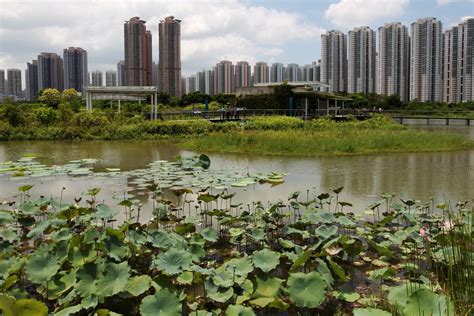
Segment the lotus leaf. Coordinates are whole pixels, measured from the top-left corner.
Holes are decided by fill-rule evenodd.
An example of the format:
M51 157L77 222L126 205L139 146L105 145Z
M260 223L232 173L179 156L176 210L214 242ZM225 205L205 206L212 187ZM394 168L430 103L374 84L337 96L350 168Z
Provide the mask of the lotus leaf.
M252 309L253 308L247 307L245 307L241 305L229 305L227 308L225 316L255 316L255 314Z
M54 314L56 316L68 316L73 315L79 312L83 309L83 306L81 305L75 305L63 309L59 311Z
M279 262L280 254L274 251L268 249L264 249L259 251L255 251L251 256L254 266L261 269L265 273L270 271L274 269L278 266Z
M167 274L172 275L178 274L184 270L189 269L192 262L192 257L190 253L183 250L171 249L166 252L163 252L157 255L154 261L155 266L160 270L161 270Z
M3 225L8 224L14 221L14 219L10 211L4 210L0 210L0 225Z
M2 294L0 294L0 311L2 311L4 316L14 316L18 315L33 316L48 316L48 309L45 304L34 299L21 299L15 300L15 299Z
M35 253L29 260L26 265L26 271L30 280L35 283L39 284L44 285L56 274L60 266L58 259L56 256L46 253Z
M402 315L406 316L413 315L435 315L439 316L446 315L454 315L452 303L448 302L444 295L437 294L428 289L419 289L411 294L407 302L405 307L402 312Z
M128 292L132 295L136 297L142 294L150 288L151 284L151 278L147 275L139 275L141 276L137 276L130 278L129 279L125 287Z
M118 264L112 263L108 263L105 265L104 274L101 275L97 281L97 291L102 297L106 297L114 295L124 290L129 278L130 267L128 266L128 262L124 261L124 262Z
M386 267L372 271L369 272L369 276L368 279L372 281L374 281L377 279L387 279L391 278L396 274L396 270L393 268L389 267Z
M238 258L234 258L229 260L224 263L225 269L232 274L239 275L237 276L248 277L246 276L254 270L254 268L252 262L249 257L245 256L246 257Z
M182 313L182 306L181 301L175 293L171 292L166 289L162 289L154 295L150 295L145 297L142 301L140 308L140 312L142 316L153 316L157 315L164 316L180 316Z
M212 228L204 228L200 233L204 238L207 241L211 242L215 242L218 240L218 236L216 231Z
M408 282L404 284L396 287L392 287L389 292L388 296L388 300L391 304L396 306L399 311L402 311L405 307L408 300L413 293L418 290L423 289L428 289L426 285L418 283Z
M392 314L386 311L374 308L355 308L354 311L354 316L391 316Z
M176 278L177 282L181 284L185 284L189 285L193 283L193 273L189 271L187 271L182 273Z
M313 308L317 307L322 304L325 298L326 292L326 284L324 280L321 275L317 272L312 272L307 274L303 273L294 273L290 274L287 282L288 286L288 291L290 299L299 307L309 308Z
M271 278L267 276L262 276L264 277L257 277L256 280L256 286L254 294L253 292L253 297L257 298L264 297L274 298L278 296L281 290L282 285L284 281L284 280L275 277Z
M230 287L226 289L220 288L217 291L213 292L208 292L208 297L217 302L224 303L226 302L233 296L234 292L232 287Z
M327 239L337 234L338 228L335 226L324 226L326 225L318 227L315 231L315 235L323 239Z

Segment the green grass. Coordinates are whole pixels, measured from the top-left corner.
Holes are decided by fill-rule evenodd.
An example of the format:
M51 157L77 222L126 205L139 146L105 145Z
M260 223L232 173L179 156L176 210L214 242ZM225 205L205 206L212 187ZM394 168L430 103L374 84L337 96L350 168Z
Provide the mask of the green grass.
M206 152L219 152L295 156L319 156L406 152L442 151L469 149L474 148L474 142L463 136L448 133L417 131L407 129L403 126L379 119L360 122L337 123L323 120L310 122L296 121L287 121L286 124L281 124L276 121L258 125L252 121L242 131L220 132L214 132L207 135L189 139L181 144L183 148ZM259 126L251 128L254 124Z

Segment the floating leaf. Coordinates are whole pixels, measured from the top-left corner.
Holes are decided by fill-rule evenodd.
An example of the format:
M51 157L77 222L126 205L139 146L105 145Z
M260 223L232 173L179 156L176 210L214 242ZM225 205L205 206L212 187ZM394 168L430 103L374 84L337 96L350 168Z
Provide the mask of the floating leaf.
M190 253L183 250L171 249L166 252L161 253L157 255L155 261L154 259L154 264L161 270L167 274L171 275L178 274L184 270L189 268L192 262L192 257Z
M322 304L325 298L326 292L326 284L324 280L318 272L312 272L307 274L303 273L296 273L290 274L287 282L288 286L288 290L290 299L299 307L309 308L313 308L317 307Z
M262 250L253 252L251 256L254 266L261 269L265 273L270 271L274 269L278 266L279 262L280 254L274 251L268 249L264 249Z
M206 240L210 242L215 242L218 240L218 236L216 231L212 228L204 228L200 233L204 238Z
M180 316L182 313L182 307L181 300L172 292L166 289L162 289L154 295L150 295L145 297L142 301L140 307L140 312L142 316L153 316L157 315L164 316Z
M354 314L354 316L391 316L392 314L386 311L374 308L355 308L353 312Z
M127 291L135 297L140 295L147 291L151 285L151 278L147 275L140 275L129 279L125 287Z
M255 316L255 314L252 309L253 308L247 307L245 307L241 305L229 305L227 308L225 316Z
M129 278L129 273L130 267L128 266L128 262L124 261L124 262L118 264L112 263L106 263L104 271L105 275L102 275L97 281L97 290L100 295L101 296L105 297L114 295L124 290Z
M56 256L46 253L35 253L29 260L26 265L26 271L30 280L35 283L39 284L44 285L56 274L60 266L58 259Z

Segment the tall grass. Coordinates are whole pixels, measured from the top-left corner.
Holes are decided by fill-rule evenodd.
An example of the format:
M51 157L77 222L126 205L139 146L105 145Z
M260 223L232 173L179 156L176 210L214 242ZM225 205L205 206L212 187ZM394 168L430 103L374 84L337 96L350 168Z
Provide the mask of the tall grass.
M182 145L186 148L202 151L277 155L296 156L315 156L361 154L392 152L411 152L456 150L474 148L474 143L468 139L458 135L443 133L436 133L408 130L366 129L344 128L339 127L334 129L320 130L305 129L297 130L279 130L245 131L229 133L212 133L208 135L188 140Z

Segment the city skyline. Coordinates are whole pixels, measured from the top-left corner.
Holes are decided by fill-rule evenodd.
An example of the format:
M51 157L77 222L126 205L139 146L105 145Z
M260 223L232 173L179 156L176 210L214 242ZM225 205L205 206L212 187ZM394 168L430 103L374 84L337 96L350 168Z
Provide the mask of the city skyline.
M59 4L55 1L15 2L3 0L0 5L0 69L16 68L25 70L26 61L31 60L41 52L53 52L60 54L65 47L76 46L89 51L89 68L103 70L116 69L116 63L123 58L123 22L133 16L138 16L147 21L147 25L153 36L153 61L158 62L158 22L166 16L173 15L182 20L182 72L186 77L203 69L209 69L221 60L230 60L235 63L240 60L248 61L252 65L261 60L270 64L274 62L308 64L320 58L320 35L331 29L337 29L346 33L354 27L368 25L374 30L387 22L400 22L406 26L421 17L436 16L443 24L443 30L456 25L462 17L472 12L471 5L468 1L432 0L414 1L402 0L363 1L365 5L354 8L354 0L320 1L316 4L310 1L208 1L204 2L178 1L171 3L164 1L142 1L134 5L124 2L100 2L100 7L90 2L73 3L69 2L62 4L62 16L50 19L45 3ZM217 16L209 19L207 14L208 10L216 12ZM86 32L93 27L95 32Z

